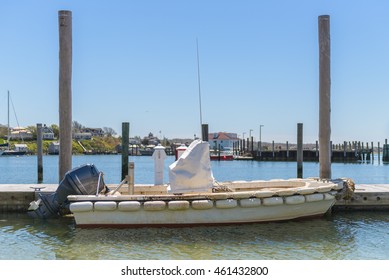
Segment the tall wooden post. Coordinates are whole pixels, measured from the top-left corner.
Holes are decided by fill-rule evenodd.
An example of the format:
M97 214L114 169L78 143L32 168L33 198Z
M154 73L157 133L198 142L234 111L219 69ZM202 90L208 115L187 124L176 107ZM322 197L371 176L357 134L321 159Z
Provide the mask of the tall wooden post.
M60 141L59 158L59 181L61 181L67 171L71 170L72 166L72 90L71 86L72 72L72 11L58 11L59 27L59 137Z
M121 153L122 157L122 165L121 180L122 180L127 176L129 168L128 158L129 156L129 123L127 122L123 122L122 125L122 149Z
M303 125L302 123L298 123L297 126L297 178L302 178L303 176Z
M382 161L384 162L388 162L389 160L389 147L387 139L385 139L385 144L383 144L383 152Z
M286 142L286 155L288 161L289 159L289 144L287 140Z
M320 178L324 179L325 178L330 179L332 175L331 172L331 148L330 143L331 133L330 110L331 112L330 99L330 90L331 86L330 73L330 17L327 15L323 15L318 18L319 28L319 151L320 173Z
M343 150L343 158L345 162L347 159L347 143L348 142L344 141Z
M38 176L38 184L42 183L43 181L43 159L42 132L42 124L38 123L40 124L37 124L37 160L38 170L37 168Z

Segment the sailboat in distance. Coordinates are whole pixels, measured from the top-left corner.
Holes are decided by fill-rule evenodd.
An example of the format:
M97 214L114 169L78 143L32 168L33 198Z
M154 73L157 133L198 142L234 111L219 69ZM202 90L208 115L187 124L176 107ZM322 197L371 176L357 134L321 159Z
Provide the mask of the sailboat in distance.
M8 103L7 107L8 109L8 113L7 120L8 118L7 125L7 142L1 146L3 146L7 147L4 149L0 149L0 156L15 156L24 155L27 153L27 149L25 145L20 145L16 144L14 149L11 149L10 142L11 131L10 129L9 110L10 98L10 94L8 90Z

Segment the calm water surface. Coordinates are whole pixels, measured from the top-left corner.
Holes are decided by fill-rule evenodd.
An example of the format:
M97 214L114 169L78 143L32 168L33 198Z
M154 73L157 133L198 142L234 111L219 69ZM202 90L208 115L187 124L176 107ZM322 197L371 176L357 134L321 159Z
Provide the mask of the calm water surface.
M55 259L76 260L152 259L159 260L182 259L277 259L318 260L331 259L356 259L389 260L389 217L387 212L355 212L341 213L335 212L330 216L309 220L234 226L181 228L107 229L80 229L75 227L73 219L64 218L44 221L30 219L26 214L0 214L0 259L9 260L42 260ZM252 162L232 161L230 162L212 162L214 176L218 181L284 178L284 179L296 177L296 162ZM344 164L332 164L333 177L351 177L358 183L389 183L389 166L375 160L374 163ZM36 183L36 157L0 157L0 184L13 183ZM120 183L121 156L73 156L73 166L89 163L94 163L98 169L104 172L106 183ZM135 157L129 159L135 162L135 183L153 183L153 160L149 157ZM44 156L44 183L58 183L58 156ZM304 177L317 176L320 166L316 163L304 163ZM170 156L165 162L167 167L175 159Z
M346 259L357 260L385 260L389 259L389 219L387 213L375 213L335 213L330 217L308 220L235 226L180 228L106 229L80 229L75 227L72 219L65 219L45 221L37 220L33 221L24 215L0 215L0 236L2 241L0 245L0 259L23 260L73 259L82 260L104 260L151 259L156 260L189 259L197 260L206 259L239 259L248 260L263 259L286 260L290 259L297 260L342 260Z
M219 181L235 180L272 179L284 179L295 178L297 175L297 166L296 162L268 162L246 161L212 161L212 168L215 179ZM372 162L368 163L332 163L332 172L333 178L346 177L352 178L357 183L389 183L389 164L384 164L376 159ZM0 157L0 184L16 184L37 183L37 160L36 156L22 156L20 157ZM105 174L104 176L106 183L115 184L119 184L121 180L121 155L81 155L79 156L73 156L73 167L88 163L93 164L101 171ZM135 183L154 183L154 163L151 157L143 156L129 157L129 161L135 162ZM58 156L43 156L43 183L54 184L59 183L58 174ZM304 162L303 167L303 177L317 177L319 173L319 164L315 162ZM168 182L168 166L174 162L174 156L169 156L165 161L165 182Z

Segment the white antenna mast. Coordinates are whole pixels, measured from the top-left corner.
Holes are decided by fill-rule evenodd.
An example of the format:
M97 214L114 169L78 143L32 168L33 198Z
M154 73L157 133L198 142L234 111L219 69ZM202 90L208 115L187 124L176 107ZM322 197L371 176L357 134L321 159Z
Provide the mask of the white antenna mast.
M198 79L198 83L199 99L200 117L200 128L202 132L202 123L203 125L202 118L202 110L201 93L201 89L200 76L200 72L199 55L198 40L196 37L197 53L197 57ZM204 139L204 135L202 135L202 139Z

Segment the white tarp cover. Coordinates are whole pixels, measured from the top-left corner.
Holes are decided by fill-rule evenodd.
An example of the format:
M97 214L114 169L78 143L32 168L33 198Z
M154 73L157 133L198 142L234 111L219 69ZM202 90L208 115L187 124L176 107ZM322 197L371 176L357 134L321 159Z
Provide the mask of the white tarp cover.
M201 140L194 140L184 153L173 163L169 167L169 178L170 186L168 187L168 191L174 193L202 192L211 190L214 180L211 168L209 149L209 143Z

